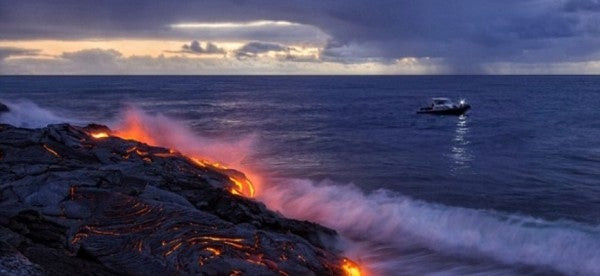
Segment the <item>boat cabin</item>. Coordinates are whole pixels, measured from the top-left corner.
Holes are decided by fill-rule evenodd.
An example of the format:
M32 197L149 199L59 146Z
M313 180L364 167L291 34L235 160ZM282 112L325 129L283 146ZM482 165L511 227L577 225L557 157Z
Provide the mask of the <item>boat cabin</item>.
M456 105L448 98L432 98L431 101L430 108L433 109L443 109L452 108Z
M448 98L432 98L432 103L435 105L439 105L452 104L452 101Z

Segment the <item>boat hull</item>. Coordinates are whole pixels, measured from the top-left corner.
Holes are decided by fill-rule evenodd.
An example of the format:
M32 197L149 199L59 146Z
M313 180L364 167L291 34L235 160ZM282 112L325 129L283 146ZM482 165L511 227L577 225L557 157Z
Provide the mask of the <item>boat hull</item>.
M417 111L418 114L422 114L441 115L461 115L468 111L470 109L470 105L466 104L468 105L459 106L455 108L443 109L434 110L432 109L422 108L421 110Z

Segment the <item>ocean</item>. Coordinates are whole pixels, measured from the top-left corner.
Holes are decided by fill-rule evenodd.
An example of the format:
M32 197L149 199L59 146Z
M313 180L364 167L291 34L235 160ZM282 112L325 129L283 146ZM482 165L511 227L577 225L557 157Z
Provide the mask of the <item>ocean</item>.
M234 157L222 158L259 171L264 179L258 200L287 216L314 221L335 229L346 239L339 247L374 274L422 274L453 275L476 274L600 274L600 116L600 77L592 76L67 76L2 76L0 80L0 101L8 104L12 112L0 116L0 122L35 128L57 122L117 124L124 111L133 108L162 123L171 122L189 129L199 137L243 146L249 150L231 153ZM454 100L464 99L473 106L466 116L437 116L415 114L432 97L448 97Z

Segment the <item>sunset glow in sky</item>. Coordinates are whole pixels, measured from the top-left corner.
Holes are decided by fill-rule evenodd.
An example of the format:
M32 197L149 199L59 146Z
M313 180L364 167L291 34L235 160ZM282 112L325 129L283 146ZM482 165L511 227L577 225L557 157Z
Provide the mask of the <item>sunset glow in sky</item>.
M0 74L451 74L455 73L496 74L600 74L600 0L535 0L513 1L472 0L458 1L315 1L162 1L36 1L0 1Z

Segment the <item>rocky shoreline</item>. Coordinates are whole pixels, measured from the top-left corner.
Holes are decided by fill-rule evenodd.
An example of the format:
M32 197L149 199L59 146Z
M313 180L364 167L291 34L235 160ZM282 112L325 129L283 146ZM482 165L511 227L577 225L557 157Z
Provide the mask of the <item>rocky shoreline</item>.
M147 275L209 274L216 275L343 275L345 260L335 246L338 237L335 231L310 222L288 219L267 209L263 204L229 192L237 183L229 175L243 173L209 166L201 166L189 158L171 150L110 136L92 137L92 133L99 130L109 131L106 127L98 125L83 127L60 124L38 129L19 128L9 125L0 125L0 274L25 275L112 275L116 274Z

